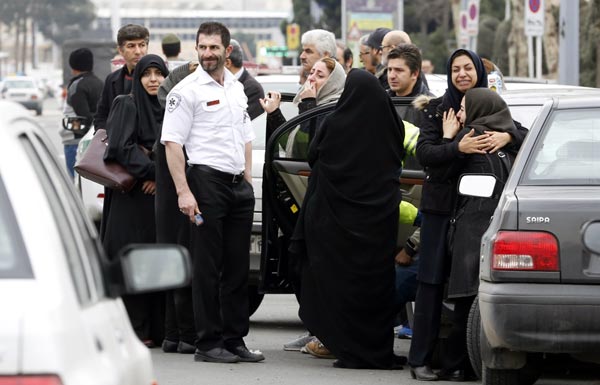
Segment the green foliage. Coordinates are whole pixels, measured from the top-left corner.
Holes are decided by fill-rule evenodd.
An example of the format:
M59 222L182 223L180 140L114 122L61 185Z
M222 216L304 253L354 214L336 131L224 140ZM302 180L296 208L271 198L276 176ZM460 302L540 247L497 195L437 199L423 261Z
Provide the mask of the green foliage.
M508 51L508 38L512 25L510 20L499 22L496 32L493 45L493 52L490 59L498 66L505 75L508 73L509 64Z
M504 20L506 0L480 0L480 17L484 15L488 15L495 18L499 20Z
M311 29L314 27L313 24L310 12L310 2L303 0L292 0L294 17L293 22L299 24L301 33L302 33Z
M341 0L316 0L316 3L321 7L323 11L323 15L319 21L320 27L334 33L336 37L341 37Z
M477 43L477 53L481 56L493 61L494 48L496 33L496 31L500 23L498 19L492 16L488 15L480 15L479 33Z
M591 0L580 4L580 84L584 86L596 87L599 86L600 75L598 73L598 65L597 61L600 38L600 0Z
M30 19L37 23L39 30L48 38L59 44L63 41L68 38L77 36L81 30L89 29L90 25L95 18L95 9L93 3L89 0L3 0L0 4L0 22L6 25L15 25L24 19Z
M446 34L441 27L426 36L428 49L423 51L423 59L430 59L435 67L434 72L442 74L446 72L446 63L449 57L449 53ZM422 35L415 33L414 38L410 37L418 47L422 47L425 42Z

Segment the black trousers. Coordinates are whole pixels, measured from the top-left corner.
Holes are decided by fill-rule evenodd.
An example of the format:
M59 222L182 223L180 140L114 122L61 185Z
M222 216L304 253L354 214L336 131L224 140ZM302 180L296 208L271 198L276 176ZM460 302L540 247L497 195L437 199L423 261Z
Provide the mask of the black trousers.
M190 167L187 171L187 180L204 219L204 224L197 226L191 223L190 238L190 250L193 262L192 296L197 337L196 345L199 350L208 350L214 347L234 346L242 344L249 329L248 284L250 240L254 205L254 196L251 184L244 180L234 183L197 167Z
M410 366L417 367L431 364L433 353L437 343L440 329L440 325L444 287L446 280L446 270L450 264L447 251L447 235L450 217L446 215L439 215L423 213L422 218L420 255L419 259L418 284L415 302L415 309L413 317L413 333L408 360Z

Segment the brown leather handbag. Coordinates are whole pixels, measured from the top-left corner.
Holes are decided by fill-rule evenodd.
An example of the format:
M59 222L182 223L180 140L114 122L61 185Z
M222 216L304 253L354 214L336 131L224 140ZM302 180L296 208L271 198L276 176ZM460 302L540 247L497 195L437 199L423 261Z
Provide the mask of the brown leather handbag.
M105 129L98 129L90 143L80 159L74 167L75 171L82 177L112 189L119 191L123 193L128 192L134 187L136 180L121 164L115 161L104 161L104 154L108 145L108 137Z

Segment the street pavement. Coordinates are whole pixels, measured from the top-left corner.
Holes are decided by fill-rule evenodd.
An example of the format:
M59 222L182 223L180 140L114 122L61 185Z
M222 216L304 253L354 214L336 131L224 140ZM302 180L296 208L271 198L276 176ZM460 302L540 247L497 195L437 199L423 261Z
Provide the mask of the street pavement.
M332 367L333 360L315 358L309 355L298 352L287 352L282 349L283 344L293 339L304 332L297 314L298 306L294 295L275 295L267 295L256 313L251 317L250 332L246 340L248 348L261 350L267 359L260 363L216 364L212 363L194 362L192 355L184 355L173 353L164 353L159 349L151 349L157 378L160 385L291 385L400 385L417 384L410 376L408 368L401 370L360 370L338 369ZM573 373L546 377L538 380L537 385L600 385L600 376L595 376L596 380L591 380L589 375L583 376ZM395 354L407 355L411 340L395 339ZM450 382L440 381L436 384L453 384Z

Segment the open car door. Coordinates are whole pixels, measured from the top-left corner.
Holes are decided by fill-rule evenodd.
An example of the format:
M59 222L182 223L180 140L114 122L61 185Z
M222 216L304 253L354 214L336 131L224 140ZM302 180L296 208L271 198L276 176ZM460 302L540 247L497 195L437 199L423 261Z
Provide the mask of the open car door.
M310 174L310 167L307 160L310 133L314 132L324 117L334 111L335 103L317 107L295 117L279 127L266 141L263 182L262 213L262 247L259 290L264 293L293 293L290 271L290 258L288 252L289 241L294 229L307 187ZM404 200L419 206L424 173L414 156L406 155L401 180L401 187ZM410 108L411 98L392 98L400 116L404 116L405 109ZM400 225L398 240L400 246L413 233L414 227Z

